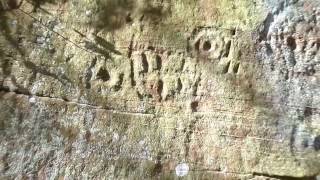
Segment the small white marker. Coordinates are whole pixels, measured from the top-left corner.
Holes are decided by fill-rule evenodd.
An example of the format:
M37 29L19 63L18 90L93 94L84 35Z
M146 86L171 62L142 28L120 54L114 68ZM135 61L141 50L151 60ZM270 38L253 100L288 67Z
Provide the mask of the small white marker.
M92 12L90 10L86 10L85 12L86 16L91 16Z
M113 142L117 142L119 139L119 134L117 133L113 133L113 137L112 140Z
M29 103L34 104L36 103L36 98L32 97L29 99Z
M188 164L184 163L180 163L182 164L178 164L175 169L176 173L176 174L178 177L182 177L187 175L189 171L189 167Z
M140 142L139 140L139 145L143 146L145 143L144 139L143 141L142 139Z

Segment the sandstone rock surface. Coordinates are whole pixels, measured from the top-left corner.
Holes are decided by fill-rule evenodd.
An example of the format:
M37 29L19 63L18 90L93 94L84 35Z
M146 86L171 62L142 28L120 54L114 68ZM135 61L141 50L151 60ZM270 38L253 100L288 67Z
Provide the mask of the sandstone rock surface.
M319 179L320 171L320 0L118 0L0 0L0 175L0 179L218 179Z

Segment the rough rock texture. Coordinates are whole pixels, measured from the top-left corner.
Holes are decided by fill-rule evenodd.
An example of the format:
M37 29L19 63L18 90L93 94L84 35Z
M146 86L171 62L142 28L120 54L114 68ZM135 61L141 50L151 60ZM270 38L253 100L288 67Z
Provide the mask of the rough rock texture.
M320 0L111 0L29 0L0 0L0 179L177 179L180 175L187 179L316 179L320 171Z

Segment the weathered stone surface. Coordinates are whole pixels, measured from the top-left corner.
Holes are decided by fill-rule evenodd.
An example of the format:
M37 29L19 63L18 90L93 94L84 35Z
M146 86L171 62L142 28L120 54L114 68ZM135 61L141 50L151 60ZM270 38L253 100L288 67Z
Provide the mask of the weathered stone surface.
M316 0L260 0L256 1L246 0L233 1L227 0L160 0L121 0L13 1L1 0L0 25L0 179L177 179L182 177L188 179L316 179L320 172L320 2Z

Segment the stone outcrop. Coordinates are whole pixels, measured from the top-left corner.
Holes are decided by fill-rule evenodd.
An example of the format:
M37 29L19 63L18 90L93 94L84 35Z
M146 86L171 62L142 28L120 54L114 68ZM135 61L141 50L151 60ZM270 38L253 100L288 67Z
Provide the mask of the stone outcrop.
M237 0L104 0L29 0L0 0L0 179L177 179L181 177L188 179L318 179L320 172L320 2L316 0Z

